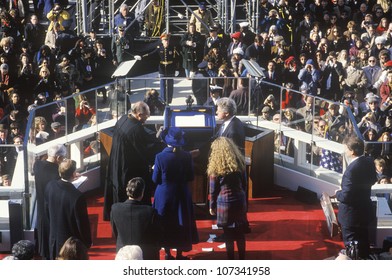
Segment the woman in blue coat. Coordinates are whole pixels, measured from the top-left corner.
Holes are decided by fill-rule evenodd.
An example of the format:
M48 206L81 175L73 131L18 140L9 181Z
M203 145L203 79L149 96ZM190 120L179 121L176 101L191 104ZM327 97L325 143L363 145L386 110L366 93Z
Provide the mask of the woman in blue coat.
M181 149L185 144L184 133L180 128L172 127L163 131L161 136L167 147L160 153L156 155L152 179L157 186L154 197L153 207L157 210L158 214L162 219L163 229L162 243L165 250L165 259L174 259L170 252L170 248L176 248L177 252L176 259L187 259L181 253L192 250L192 244L198 243L198 236L194 216L192 198L187 184L194 179L192 158L190 153Z
M248 223L246 215L246 201L244 177L245 165L244 157L239 149L230 138L223 137L219 137L212 143L211 147L207 172L210 184L210 215L217 215L217 225L223 228L227 254L228 259L234 259L234 242L238 243L237 244L239 259L245 259L245 249L246 247L245 234L249 232Z

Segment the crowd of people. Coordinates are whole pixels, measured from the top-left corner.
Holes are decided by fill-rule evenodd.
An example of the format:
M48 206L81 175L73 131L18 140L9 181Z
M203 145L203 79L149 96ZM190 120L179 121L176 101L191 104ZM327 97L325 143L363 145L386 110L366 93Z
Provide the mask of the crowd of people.
M165 102L170 104L173 96L173 78L181 69L193 83L201 82L196 77L208 78L204 91L199 91L200 83L192 87L198 106L210 102L216 106L218 118L224 121L212 148L211 156L219 154L222 149L231 155L232 164L228 166L211 164L223 159L210 158L208 173L210 177L212 198L210 210L224 230L228 258L234 258L234 241L239 249L239 258L245 258L245 234L248 229L244 198L243 165L244 133L234 114L247 114L250 103L253 113L262 119L287 125L302 131L343 143L343 137L353 133L353 125L357 125L365 140L382 142L382 145L369 144L364 147L364 152L375 160L380 179L390 183L391 173L390 145L392 129L392 99L390 95L392 87L392 10L389 1L346 1L342 0L292 1L285 0L275 1L259 0L259 25L253 32L248 22L241 22L234 33L226 34L203 2L193 13L186 33L182 35L178 45L172 44L170 33L160 34L161 43L154 52L159 54L160 92L151 92L145 97L159 100L155 108L160 115ZM70 16L62 4L55 3L45 15L49 24L47 28L39 23L42 15L31 14L20 17L17 9L4 6L0 13L2 38L0 42L1 102L0 138L1 144L21 142L30 110L44 104L109 81L113 69L130 58L143 59L153 53L137 56L132 40L142 32L134 24L127 5L123 4L115 20L115 32L109 49L104 49L104 42L96 38L96 30L92 29L87 37L76 36L67 28ZM145 102L136 102L128 115L121 117L116 124L109 167L109 184L105 191L105 219L111 219L115 235L121 237L115 219L114 205L130 201L129 208L142 203L150 205L154 183L157 187L153 207L157 213L148 209L149 220L157 214L170 227L162 228L165 259L173 259L170 248L177 248L177 259L184 259L182 252L189 250L198 239L186 186L193 178L191 159L194 154L182 151L182 131L168 131L161 140L142 126L153 110ZM71 127L75 130L82 129L95 114L88 96L83 96L68 104L68 113L61 103L37 116L32 140L36 145L61 135L57 130L65 125L64 114L73 114L76 120ZM88 227L58 236L58 228L48 220L42 227L42 237L53 241L40 249L43 258L58 258L61 246L72 235L82 241L87 249L92 243ZM314 164L342 173L342 157L326 150L310 147L309 152ZM65 188L76 174L72 162L59 162L64 155L52 151L52 163L65 164L61 179L52 184L53 189ZM257 86L242 62L244 58L256 62L264 68L263 81L268 83ZM290 155L294 152L289 138L277 135L274 150ZM68 194L71 199L68 206L78 208L83 215L75 219L86 220L85 202L76 194ZM58 209L58 194L44 190L48 182L42 182L41 203L49 199ZM340 102L351 109L356 124L341 110ZM4 160L11 157L2 156L1 175L12 173ZM228 187L234 194L233 203L226 203L224 195ZM158 12L158 1L154 1L152 12ZM177 195L168 194L168 189L174 188ZM179 167L185 171L180 178L177 172ZM279 86L286 88L281 99ZM156 258L155 246L149 258ZM133 178L141 178L143 182L132 182ZM156 34L156 28L150 27L150 32ZM63 214L52 210L54 216ZM253 89L249 100L249 86ZM143 190L134 191L137 185ZM117 239L119 251L121 242Z

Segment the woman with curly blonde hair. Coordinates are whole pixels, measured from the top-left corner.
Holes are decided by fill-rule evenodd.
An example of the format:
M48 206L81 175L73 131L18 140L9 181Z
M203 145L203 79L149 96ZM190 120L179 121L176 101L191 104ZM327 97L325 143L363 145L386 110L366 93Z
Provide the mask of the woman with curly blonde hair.
M246 205L245 184L244 174L245 170L245 163L243 155L231 139L224 137L219 137L212 143L207 170L210 184L210 215L217 215L217 225L223 228L227 254L228 259L234 259L234 241L236 241L239 255L239 259L245 259L245 249L246 245L245 238L245 233L249 230L246 215Z

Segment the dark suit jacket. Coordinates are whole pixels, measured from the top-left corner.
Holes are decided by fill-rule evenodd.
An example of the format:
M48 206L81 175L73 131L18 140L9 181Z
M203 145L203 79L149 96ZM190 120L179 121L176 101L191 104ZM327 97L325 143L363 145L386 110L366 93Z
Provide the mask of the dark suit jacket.
M111 223L113 232L116 238L116 251L117 251L126 245L139 245L143 252L143 259L150 260L159 259L159 248L157 240L160 236L159 224L157 219L157 215L155 209L148 205L144 205L140 202L133 200L127 200L122 203L116 203L112 205L111 218Z
M236 117L234 117L226 128L221 136L229 138L233 140L236 145L240 148L241 152L243 152L244 154L245 148L245 131L244 126L240 119Z
M374 214L372 214L372 207L370 197L371 187L377 180L377 178L373 158L362 156L349 165L345 171L342 178L341 189L336 194L337 200L341 203L339 204L338 219L340 224L345 227L360 226L365 226L374 218Z
M64 243L69 237L73 236L81 240L86 247L90 248L92 241L86 201L83 194L70 183L61 180L53 180L49 182L45 191L45 214L47 215L49 222L49 245L50 259L55 259Z

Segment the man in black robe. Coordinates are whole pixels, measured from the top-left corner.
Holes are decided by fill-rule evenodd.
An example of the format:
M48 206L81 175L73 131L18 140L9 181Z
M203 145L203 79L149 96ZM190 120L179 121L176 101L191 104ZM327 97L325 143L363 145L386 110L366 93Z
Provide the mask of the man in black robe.
M110 210L113 203L123 202L128 198L125 189L129 180L136 177L141 177L146 183L146 187L144 196L142 202L146 204L151 204L152 185L151 180L150 168L153 164L156 152L160 151L160 145L157 145L159 142L154 133L149 132L143 125L150 115L150 111L147 104L141 101L132 105L130 114L122 116L117 122L114 129L111 152L109 162L107 183L105 189L104 212L104 220L110 220Z

